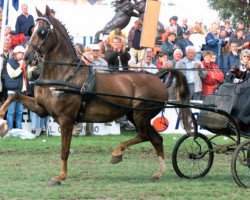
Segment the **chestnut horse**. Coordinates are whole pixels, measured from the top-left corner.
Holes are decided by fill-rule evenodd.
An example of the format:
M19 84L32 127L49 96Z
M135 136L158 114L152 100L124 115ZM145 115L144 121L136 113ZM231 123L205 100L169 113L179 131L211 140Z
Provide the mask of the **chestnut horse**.
M100 123L112 121L122 116L127 115L129 120L134 124L138 132L137 136L125 142L119 144L112 153L112 163L117 163L121 161L124 150L133 145L146 141L150 141L156 151L159 162L159 168L152 177L152 180L157 180L166 172L163 147L163 138L155 130L151 125L150 121L155 116L163 109L168 98L166 87L161 81L159 77L167 73L164 72L154 75L143 72L111 72L95 73L95 85L92 91L98 93L103 93L127 96L137 98L144 98L160 101L157 104L153 102L143 101L136 99L94 95L89 95L86 101L86 106L82 107L82 99L86 96L79 94L71 94L64 92L55 90L56 87L66 89L73 89L70 87L76 85L80 87L88 80L90 68L87 66L79 66L77 72L75 71L78 60L72 43L65 27L55 18L50 14L50 8L46 5L46 11L44 15L36 9L38 17L31 37L25 53L24 58L27 64L31 64L37 58L42 57L43 67L38 81L46 83L35 86L35 98L16 93L7 99L0 109L0 115L2 118L11 102L16 101L21 103L28 109L36 113L40 116L51 115L61 127L61 167L60 174L49 181L50 185L60 184L67 176L67 162L69 154L73 126L74 122L93 122ZM183 101L188 99L188 89L186 80L181 72L175 71L177 82L175 90L179 95L179 99ZM80 109L84 109L84 114L81 118L78 114Z

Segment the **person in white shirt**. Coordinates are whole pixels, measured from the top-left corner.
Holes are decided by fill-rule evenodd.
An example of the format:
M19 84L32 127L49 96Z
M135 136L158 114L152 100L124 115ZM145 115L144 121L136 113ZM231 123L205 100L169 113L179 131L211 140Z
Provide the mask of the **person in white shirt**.
M196 58L199 60L201 60L202 56L202 47L206 44L205 37L202 33L200 28L196 26L196 27L193 28L194 32L190 35L189 40L192 42L196 52Z
M140 70L146 71L150 73L155 74L159 71L155 64L153 64L152 59L153 59L153 55L151 54L147 54L145 58L145 59L138 63L138 66Z

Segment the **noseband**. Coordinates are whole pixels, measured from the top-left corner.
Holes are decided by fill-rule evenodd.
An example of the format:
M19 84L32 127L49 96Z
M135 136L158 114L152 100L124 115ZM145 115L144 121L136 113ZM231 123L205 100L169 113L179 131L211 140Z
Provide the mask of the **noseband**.
M29 42L28 45L32 47L35 51L35 56L34 54L35 59L40 60L42 55L41 47L42 49L42 47L45 43L49 35L53 30L53 26L49 20L45 17L38 17L36 20L36 21L41 20L45 21L49 26L49 28L47 28L47 32L46 34L38 46L34 45Z

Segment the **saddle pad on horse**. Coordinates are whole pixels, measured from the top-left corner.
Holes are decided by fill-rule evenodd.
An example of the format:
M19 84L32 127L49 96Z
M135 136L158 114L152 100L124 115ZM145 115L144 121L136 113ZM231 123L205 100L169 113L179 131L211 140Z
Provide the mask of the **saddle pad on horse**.
M228 118L225 116L221 114L214 112L202 110L199 115L198 120L197 118L197 123L205 128L214 129L222 129L227 128L228 122ZM228 95L220 95L214 94L212 95L208 95L204 98L203 103L203 104L208 105L216 105L216 109L219 109L224 111L230 114L233 107L233 103L234 104L232 96Z

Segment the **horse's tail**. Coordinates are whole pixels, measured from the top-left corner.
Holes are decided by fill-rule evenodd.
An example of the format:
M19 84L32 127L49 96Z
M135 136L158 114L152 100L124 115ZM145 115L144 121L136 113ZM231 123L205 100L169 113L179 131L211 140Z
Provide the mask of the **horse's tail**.
M164 69L157 73L156 74L157 77L161 79L167 74L169 73L170 75L168 78L168 84L172 85L172 83L175 83L173 89L173 93L175 97L180 103L184 104L188 104L190 101L190 93L187 80L183 73L180 71L176 69ZM184 128L189 134L191 131L192 124L194 123L194 119L190 108L180 108L179 116L182 120Z

